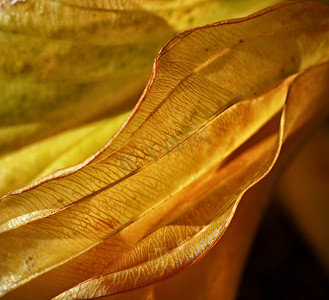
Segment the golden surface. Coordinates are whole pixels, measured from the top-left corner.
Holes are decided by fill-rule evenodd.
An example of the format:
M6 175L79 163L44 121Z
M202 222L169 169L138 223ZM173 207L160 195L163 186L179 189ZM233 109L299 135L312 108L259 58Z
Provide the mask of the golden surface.
M22 295L27 299L34 299L34 292L38 290L38 298L48 299L79 283L56 299L77 299L109 295L142 286L172 275L194 263L210 249L226 229L244 192L266 175L276 161L283 141L322 111L326 103L323 95L327 95L329 48L329 6L313 3L289 3L248 18L203 27L177 36L164 47L156 60L153 75L140 100L131 114L128 123L95 159L81 169L70 169L45 179L42 183L2 198L0 205L1 216L0 257L1 290L3 294L15 288L5 299L14 299Z

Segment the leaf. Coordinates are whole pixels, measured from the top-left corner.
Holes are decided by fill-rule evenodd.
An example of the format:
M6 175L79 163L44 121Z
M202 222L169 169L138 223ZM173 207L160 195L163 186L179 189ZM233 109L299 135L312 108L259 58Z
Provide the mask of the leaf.
M148 0L140 2L140 4L144 9L152 11L165 20L178 32L191 28L215 22L221 20L242 17L255 12L271 5L285 1L269 0L262 1L250 0L240 1L242 0L225 1L221 0L217 1L191 0L175 0L171 1L153 0Z
M134 290L104 298L116 300L153 299L161 300L170 299L201 299L205 300L217 298L222 299L234 299L246 255L252 238L271 191L275 186L277 180L282 174L282 170L287 161L291 160L291 153L300 147L300 143L305 140L305 133L317 125L313 120L317 117L323 120L322 110L328 114L328 101L329 87L326 83L329 75L329 65L318 67L304 73L294 80L289 90L285 115L284 139L289 142L283 144L283 150L275 167L267 177L252 188L244 195L235 215L225 234L209 253L199 262L187 270L165 281L161 281L146 288ZM135 265L129 270L125 269L119 272L107 273L103 271L101 277L94 277L94 284L98 278L96 288L91 289L89 295L101 290L102 285L106 284L104 289L120 286L119 276L122 271L131 272L124 279L126 285L135 272L135 286L149 276L137 276L138 268L146 264L140 257L146 252L151 258L148 263L160 256L156 254L156 250L159 246L159 240L172 238L172 235L160 235L158 230L157 235L162 239L154 239L148 238L140 242L137 249L132 251L135 255L134 260ZM115 261L115 265L132 261L130 252ZM221 202L221 191L205 201ZM81 295L82 288L91 288L92 279L79 285ZM248 150L241 157L245 156L245 161L255 159ZM164 272L161 265L157 265L159 270L151 273L149 267L147 274L154 274ZM77 287L72 291L66 292L61 299L68 295L72 295L79 288ZM253 148L261 151L259 138L257 138L258 144ZM303 130L301 131L299 119L303 119ZM190 237L184 241L188 244L193 244ZM298 138L296 144L296 133L289 130L298 130ZM108 284L111 279L115 279L117 284ZM244 168L245 166L243 158L240 162ZM144 248L148 252L136 251ZM183 242L174 250L179 250ZM168 249L169 253L173 254L173 249ZM239 158L234 157L235 165ZM231 168L237 170L239 175L240 168ZM217 172L224 172L225 168ZM295 142L292 146L291 139ZM202 210L202 204L198 208ZM182 259L185 253L182 251ZM185 226L180 229L184 231ZM168 229L173 225L169 224ZM261 159L257 162L261 164Z
M193 299L197 300L220 299L235 299L238 292L239 278L244 266L244 262L248 253L248 249L258 225L265 207L269 199L268 194L269 187L273 187L273 183L264 188L264 182L255 186L244 195L230 224L225 233L218 243L199 261L186 270L170 278L142 288L106 297L103 299L120 300L155 299L160 300L173 299Z
M141 91L148 79L154 57L165 41L174 34L173 29L163 20L151 12L135 9L127 1L120 7L116 4L103 10L92 7L86 8L75 5L75 1L52 1L31 0L13 5L6 1L0 11L0 79L1 103L0 122L1 130L0 151L5 152L69 128L79 125L132 106L136 94Z
M126 113L118 116L99 121L74 129L69 130L59 134L22 148L17 151L9 153L0 157L0 195L19 188L39 179L57 170L65 168L82 162L101 148L106 142L109 136L114 135L128 114Z
M218 17L217 12L220 11L222 16L232 10L241 15L245 9L230 9L231 4L211 1L171 1L169 5L164 1L125 1L121 3L114 1L56 0L51 1L29 0L12 5L8 0L0 0L0 92L2 96L0 100L0 155L64 130L112 114L132 108L137 94L141 92L149 77L154 57L166 41L178 30L184 30L216 21ZM247 9L255 11L261 6L255 1L251 1Z
M121 111L131 108L136 95L145 84L155 55L162 45L174 32L216 21L218 17L240 16L249 11L255 11L266 4L248 0L248 7L237 5L232 2L224 3L210 1L172 1L168 3L160 1L143 1L131 3L125 2L119 7L114 2L86 1L60 1L44 2L40 0L11 4L8 0L0 1L0 40L2 46L0 50L0 92L2 96L0 118L0 153L2 161L0 194L22 187L27 184L44 164L65 148L55 149L46 157L39 157L48 141L37 144L40 140L72 127L77 126L109 114L116 115ZM58 168L67 167L80 160L72 160ZM33 162L33 168L28 164L21 165L22 160ZM48 175L52 169L47 169L39 176ZM46 12L51 10L51 23ZM12 171L20 172L21 176L15 176ZM87 152L81 156L85 158L92 153Z
M249 246L269 197L270 191L274 188L278 178L282 175L282 170L287 161L291 160L291 154L300 147L300 143L305 140L305 132L310 128L305 128L305 121L314 119L316 116L319 121L319 110L328 113L327 99L329 92L329 87L326 83L328 78L329 66L323 66L304 73L296 79L290 89L286 112L286 128L292 128L297 129L298 120L303 119L303 130L298 135L297 144L294 133L294 146L290 142L292 131L288 139L288 144L283 144L283 150L275 167L268 176L244 195L235 215L225 234L220 240L201 261L193 265L187 270L167 280L158 282L146 287L106 297L104 299L122 300L153 299L161 300L172 299L232 299L236 298L237 288ZM147 246L147 251L155 254L159 240L147 238L140 243L138 249ZM117 274L107 274L102 271L102 278L98 278L97 288L101 287L104 276L113 278ZM81 284L82 287L91 286L91 280ZM299 107L304 108L295 116L295 110ZM136 272L139 267L137 263L131 273ZM127 257L121 257L119 261L129 261ZM159 256L149 254L153 260ZM222 201L217 193L217 202ZM312 120L311 128L316 125ZM163 236L164 240L171 236ZM139 258L142 252L137 252ZM191 243L187 238L186 243ZM164 272L160 268L158 272ZM146 276L136 277L140 279Z
M137 288L172 276L191 265L204 256L222 235L227 227L244 192L257 182L269 172L278 156L282 142L299 129L299 126L307 124L310 117L315 118L314 111L318 112L322 109L326 110L329 87L325 84L329 75L329 64L306 72L297 78L291 85L288 98L282 116L280 130L273 134L267 135L251 147L215 171L208 181L199 183L197 188L189 186L190 191L185 191L182 197L188 198L190 203L199 202L172 222L149 235L130 251L117 258L113 263L92 278L67 291L54 299L86 299L113 294ZM250 223L252 228L260 217L256 209L252 214L249 207L249 217L253 216L256 220ZM208 297L210 299L223 293L223 297L233 289L226 288ZM174 299L174 294L169 295L170 290L166 292L168 299ZM315 102L316 110L309 109L310 105ZM253 229L244 239L251 239ZM160 208L155 214L159 216L164 209ZM174 215L167 208L166 214ZM226 275L230 274L230 270L225 270ZM277 93L273 98L279 100ZM180 210L175 206L173 210ZM303 124L299 121L304 118ZM245 219L244 226L248 224ZM317 92L313 93L313 87ZM161 215L161 220L165 219Z
M136 287L159 279L157 275L128 278L124 288L118 278L124 274L131 275L146 266L156 268L155 262L162 264L169 255L168 242L179 258L182 252L174 245L180 244L191 255L190 259L174 261L160 276L165 277L187 267L209 250L226 228L243 193L269 171L277 157L284 136L299 127L284 115L287 127L278 131L278 127L264 139L254 141L254 147L246 142L274 117L282 110L290 84L298 74L329 61L329 6L314 3L302 2L280 5L247 18L223 22L182 33L170 41L157 57L152 77L126 125L97 158L82 169L63 171L45 180L41 184L9 195L0 202L1 219L0 254L3 293L22 285L7 297L34 297L28 293L47 281L52 287L37 291L41 298L48 298L88 278L112 262L99 279L95 277L61 298L85 298L110 294ZM161 252L152 251L160 257L150 260L151 251L140 253L144 264L135 266L136 256L130 254L143 247L143 239L165 244ZM303 105L300 110L285 110L290 119L297 112L306 112ZM220 200L207 198L218 190L223 196ZM95 288L95 282L99 289L81 290L89 284ZM196 244L185 243L192 235ZM197 253L190 252L192 247L200 247ZM327 78L326 68L321 68L323 77ZM157 236L157 229L166 234ZM113 282L111 287L105 282Z

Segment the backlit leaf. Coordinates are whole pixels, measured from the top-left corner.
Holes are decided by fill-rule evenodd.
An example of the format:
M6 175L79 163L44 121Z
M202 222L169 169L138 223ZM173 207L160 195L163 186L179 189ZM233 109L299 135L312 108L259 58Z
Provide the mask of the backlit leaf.
M50 1L38 0L18 1L0 0L0 120L0 154L7 152L61 131L128 108L132 108L138 95L147 82L155 56L162 46L173 34L192 27L214 22L221 18L245 15L277 1L266 1L261 4L253 0L248 1L247 7L238 5L230 1L195 0L191 1L111 1L59 0Z
M313 110L308 109L309 102L298 102L294 97L285 104L289 89L294 87L298 74L329 61L329 7L316 3L303 2L280 5L247 18L223 22L184 32L173 39L164 47L156 60L152 77L126 125L97 158L82 168L64 170L36 185L2 198L0 205L0 246L0 268L2 293L18 288L8 295L8 299L24 295L25 299L34 299L32 291L46 283L51 286L37 291L40 298L49 298L96 274L93 278L59 297L61 299L83 299L112 294L145 285L178 272L202 257L217 240L228 225L243 193L270 170L278 155L283 139L301 127L320 107L312 103ZM319 66L316 83L326 82L328 75L327 67ZM247 141L265 130L269 125L272 130L263 137ZM278 120L282 114L280 127Z
M319 111L324 110L328 112L327 106L329 93L329 87L326 83L329 77L329 63L304 73L292 83L282 115L281 125L274 134L267 135L268 128L264 128L256 135L256 143L231 159L213 172L195 186L189 186L189 191L185 191L181 196L188 199L189 203L198 203L173 221L157 230L138 243L132 250L125 253L92 279L88 280L59 296L55 299L87 299L112 294L137 288L171 276L194 263L207 253L224 232L229 223L241 197L250 187L259 181L272 167L277 158L283 141L310 121ZM162 211L171 216L179 213L180 209L175 205L171 211L162 207L155 213L162 223L165 218ZM215 294L209 294L209 300L214 297L232 291L228 288ZM174 294L170 294L170 289L165 294L170 299L174 299ZM279 100L281 95L275 94L274 99ZM257 215L250 213L250 217L259 218ZM266 136L260 139L257 136L262 134ZM206 299L204 294L200 294L201 299ZM316 109L308 109L313 104ZM163 299L160 295L155 299Z
M261 2L252 0L241 2L229 1L123 1L119 4L112 1L44 1L40 0L18 1L0 0L0 131L0 152L2 164L1 174L0 195L12 190L23 187L37 174L35 180L55 169L56 163L39 174L40 169L65 150L65 143L73 144L75 140L79 140L84 128L74 130L70 135L72 140L62 143L57 150L53 143L46 158L42 153L49 141L37 144L39 140L67 129L93 120L109 114L116 115L121 111L130 109L148 78L155 55L165 41L176 32L222 19L246 15L279 0ZM57 167L69 167L92 153L86 150L75 159L65 153L66 163ZM111 135L110 133L99 144L105 144ZM30 162L22 165L22 160Z
M0 195L22 187L55 171L61 169L77 164L83 161L100 149L106 142L110 136L114 135L127 115L127 113L100 121L69 130L9 153L0 157Z

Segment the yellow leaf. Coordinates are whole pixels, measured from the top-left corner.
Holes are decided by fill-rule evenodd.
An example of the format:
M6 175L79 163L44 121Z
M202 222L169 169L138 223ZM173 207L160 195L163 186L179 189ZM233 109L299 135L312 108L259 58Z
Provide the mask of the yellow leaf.
M72 127L115 113L119 110L132 108L137 95L142 92L151 71L153 60L162 45L172 36L179 31L217 21L218 18L240 16L265 6L267 2L273 3L278 1L267 1L261 4L253 0L248 2L247 8L228 2L207 0L203 1L146 1L142 0L130 1L95 1L77 0L49 1L39 0L17 1L0 0L0 120L0 154L5 153Z
M304 73L295 80L290 88L286 111L285 140L288 136L288 143L283 145L283 151L275 167L268 176L245 194L230 225L224 235L220 240L201 261L193 265L187 270L170 278L145 287L106 297L103 299L126 300L155 299L159 300L176 299L198 299L202 300L221 299L235 299L243 266L254 234L273 189L278 189L275 185L279 176L281 176L283 167L291 159L291 155L305 139L305 132L317 125L314 120L323 119L321 111L328 113L327 99L329 92L329 87L326 83L329 75L329 66L323 66ZM163 239L170 239L169 235L152 240L148 237L140 242L137 249L144 249L148 252L138 252L138 256L134 256L134 260L142 261L141 256L151 251L153 260L157 257L154 250L157 249L159 240L164 244ZM116 276L120 276L119 272L107 273L113 266L101 272L102 277L94 276L94 283L97 283L97 288L92 288L92 293L99 289L107 279L107 283ZM286 129L291 128L298 129L298 122L302 117L304 125L303 131L299 132L297 140L295 134L288 133ZM133 261L128 255L133 254L128 252L113 262L116 265ZM130 273L124 280L129 279L133 273L137 273L139 267L138 263L131 267ZM80 284L80 288L91 288L92 279ZM208 199L220 203L221 199L219 193ZM108 284L104 289L118 287L119 284ZM296 107L301 105L302 109L295 118ZM250 150L243 154L250 162ZM171 254L179 249L168 249ZM158 272L164 272L160 264ZM146 276L136 277L141 281ZM182 231L186 230L186 226L181 226ZM289 141L293 137L293 146ZM190 239L186 239L185 243L190 243ZM305 120L309 125L305 128ZM325 227L319 232L324 233ZM311 211L315 208L308 206ZM124 271L128 273L128 269L123 269ZM325 215L326 209L321 214ZM318 220L324 225L323 220ZM174 224L169 224L168 229ZM148 274L154 274L148 270ZM185 225L190 224L189 220ZM146 264L145 260L141 265ZM155 235L159 236L159 232ZM177 248L181 247L182 243Z
M119 3L99 1L59 1L47 2L39 0L16 1L0 0L0 95L0 152L2 164L0 194L23 187L47 164L66 148L64 144L57 150L53 143L46 157L42 154L50 141L44 141L39 146L38 141L67 129L107 115L117 115L120 111L129 109L145 84L151 70L153 58L164 42L177 31L214 22L219 18L240 16L265 6L267 2L248 1L247 7L234 2L194 1L139 1ZM88 151L80 157L63 163L58 168L67 167L86 158L92 152ZM56 164L46 169L35 180L55 170ZM84 129L76 129L76 137L72 137L72 143ZM108 138L104 137L104 144L111 135L109 132ZM21 176L16 176L15 172L19 172ZM30 163L21 164L23 160Z
M47 175L57 170L69 167L82 162L101 148L106 142L118 129L126 117L127 113L118 116L99 121L63 132L59 134L27 146L23 148L0 157L0 195L22 187Z
M86 279L103 269L101 273L58 298L66 299L87 298L112 294L153 282L187 267L212 247L228 225L240 198L246 190L266 175L277 158L283 139L298 129L312 114L313 110L308 110L308 101L300 106L295 97L285 109L286 95L291 84L300 73L328 62L329 58L329 7L316 3L303 2L280 5L247 18L223 22L184 32L173 39L163 48L156 60L152 77L126 125L96 158L82 168L64 170L34 186L2 198L0 205L0 246L0 273L4 274L1 285L3 294L18 287L8 298L23 295L25 299L34 298L32 291L43 282L52 286L38 291L40 298L49 298ZM324 81L328 78L327 66L320 66L315 73ZM145 274L142 270L158 270L161 265L162 273ZM268 124L272 130L264 137L255 134L265 132ZM277 116L282 114L280 129ZM321 103L313 106L316 113ZM161 245L160 249L155 248L154 244ZM145 245L152 247L145 251ZM295 114L304 118L294 118ZM223 196L218 200L217 193Z
M77 5L79 1L55 1L29 0L11 5L9 1L5 1L0 10L0 104L1 108L0 117L0 152L6 152L69 128L91 121L133 106L136 95L141 92L148 79L154 57L160 48L175 32L165 21L153 13L140 9L126 1L122 4L114 4L106 9L100 9L92 6L88 8Z
M153 12L165 20L177 31L182 31L194 27L200 26L221 20L242 17L246 16L266 7L280 2L284 2L284 0L266 0L262 1L252 0L243 0L245 1L237 0L228 1L222 0L215 1L203 0L174 0L170 1L156 0L146 0L140 1L140 5L145 9Z
M279 154L282 142L306 125L314 118L319 116L324 109L328 114L327 99L329 92L329 87L326 83L329 77L329 63L303 73L291 84L285 106L282 113L280 126L275 122L262 128L253 138L254 142L245 149L240 149L221 166L206 176L195 185L189 185L187 190L175 197L173 207L167 204L160 206L154 213L164 226L149 235L140 242L131 250L125 252L92 278L82 283L60 295L54 299L89 299L135 289L172 276L190 266L203 257L215 244L222 235L229 224L243 194L270 171ZM203 277L207 276L217 292L210 291L202 285L193 288L195 298L212 300L216 297L227 299L226 297L237 290L231 287L236 287L244 258L261 212L263 204L252 209L248 202L244 209L248 209L248 215L237 221L241 230L246 234L243 238L236 232L224 249L220 251L220 257L208 262L208 268L203 269ZM218 290L211 277L211 265L222 264L225 256L235 254L239 263L232 263L216 274L224 278L231 275L236 280L227 282ZM169 299L177 299L188 298L184 290L191 292L191 288L183 288L178 294L176 289L166 289L165 294L161 288L161 283L156 299L164 299L163 294ZM265 191L258 185L252 195L251 203L256 206L256 200L265 201L258 198L267 197ZM153 230L161 225L148 220L143 222L136 230L139 234L148 227L146 223L153 223ZM267 94L267 102L271 97L279 101L281 94ZM184 204L184 208L178 207L178 203L184 203L184 199L188 199L189 204ZM172 223L166 224L169 218L177 216ZM229 251L241 244L241 250ZM155 294L152 288L147 293ZM247 103L252 111L252 103ZM275 129L276 133L268 133ZM187 205L192 207L186 211ZM247 221L247 217L255 219ZM223 281L219 280L219 284L223 285ZM313 105L313 109L308 108Z

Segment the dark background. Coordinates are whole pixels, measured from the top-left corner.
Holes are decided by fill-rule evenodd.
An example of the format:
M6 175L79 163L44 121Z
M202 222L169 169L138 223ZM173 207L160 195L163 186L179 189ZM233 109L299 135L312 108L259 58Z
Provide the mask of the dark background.
M279 206L274 203L268 209L262 223L250 252L249 258L244 272L238 297L237 300L284 299L329 299L329 280L327 274L315 256L285 212Z

